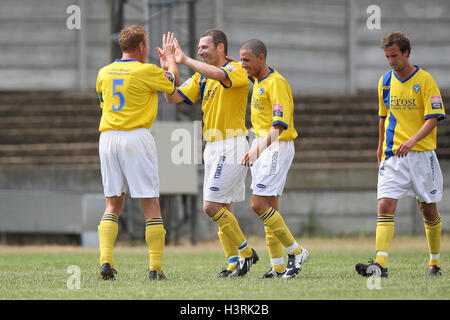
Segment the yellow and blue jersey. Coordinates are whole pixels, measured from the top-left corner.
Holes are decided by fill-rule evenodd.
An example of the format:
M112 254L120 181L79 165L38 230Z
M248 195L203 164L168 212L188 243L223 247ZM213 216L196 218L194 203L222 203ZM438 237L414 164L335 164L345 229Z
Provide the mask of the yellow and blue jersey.
M221 69L227 74L227 81L222 82L208 78L198 73L196 73L178 88L178 92L182 95L188 104L192 104L201 99L201 103L203 116L203 136L206 141L210 142L223 140L239 136L247 136L247 130L245 124L245 117L249 85L247 73L238 62L228 61Z
M152 64L144 64L134 59L124 60L119 59L101 69L100 70L97 77L96 90L99 95L102 114L99 131L112 130L123 130L127 131L141 128L145 128L149 129L153 123L157 115L158 101L157 90L171 94L175 91L176 85L175 75Z
M387 73L380 78L378 86L379 104L379 118L386 118L385 125L385 132L382 159L386 160L390 157L396 154L397 148L401 143L405 142L421 128L427 118L436 117L440 120L446 118L444 106L439 89L434 80L429 73L416 66L416 71L405 80L400 79L393 70ZM411 151L426 151L436 149L436 142L437 128L435 127L428 136L417 142Z
M291 89L288 83L282 75L274 69L270 69L269 74L264 78L259 80L255 79L252 96L251 107L251 120L254 131L257 137L263 137L267 135L271 127L278 123L282 124L285 128L279 137L279 140L289 141L295 139L298 135L294 125L293 119L294 105Z

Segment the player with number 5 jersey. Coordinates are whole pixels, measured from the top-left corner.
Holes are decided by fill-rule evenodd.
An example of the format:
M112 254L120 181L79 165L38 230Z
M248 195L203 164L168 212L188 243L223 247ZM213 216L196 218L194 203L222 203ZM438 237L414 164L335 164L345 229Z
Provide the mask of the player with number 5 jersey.
M142 128L149 129L155 120L157 114L158 104L157 90L171 94L175 89L175 77L173 73L163 70L155 65L142 63L135 59L116 59L114 62L104 67L99 71L97 81L97 91L100 96L102 114L99 131L114 130L124 130L128 131Z
M161 64L167 71L155 65L145 63L149 48L147 34L144 28L134 25L122 30L120 34L120 44L123 54L121 58L102 68L98 73L96 89L99 96L102 115L99 128L100 133L99 151L102 179L106 201L105 211L98 227L100 250L100 276L106 280L114 279L115 271L113 256L113 248L118 232L118 222L125 200L125 193L129 189L131 198L139 198L145 217L145 237L149 250L149 279L154 280L166 279L162 269L162 259L165 240L165 231L159 205L159 181L157 157L155 142L149 130L156 118L158 105L157 91L173 93L177 85L178 71L174 56L174 38L172 33L163 36L163 48L158 48Z

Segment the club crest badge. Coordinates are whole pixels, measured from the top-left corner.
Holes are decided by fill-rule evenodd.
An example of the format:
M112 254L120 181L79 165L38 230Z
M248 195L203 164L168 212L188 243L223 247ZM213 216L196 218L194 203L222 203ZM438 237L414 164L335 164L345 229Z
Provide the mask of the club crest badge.
M420 84L414 84L414 90L417 94L419 92L421 87Z

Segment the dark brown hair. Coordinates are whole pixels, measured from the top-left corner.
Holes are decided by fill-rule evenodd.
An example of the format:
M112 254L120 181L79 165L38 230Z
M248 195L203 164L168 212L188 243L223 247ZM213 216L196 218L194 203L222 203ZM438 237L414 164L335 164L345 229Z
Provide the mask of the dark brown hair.
M201 35L201 38L209 36L211 36L214 44L215 48L217 48L218 44L223 43L224 47L224 51L225 55L227 55L228 45L227 38L224 32L220 30L216 29L212 29L205 32Z
M404 53L408 50L408 58L412 50L411 49L410 40L408 36L407 36L401 32L392 32L385 36L382 40L381 46L384 50L384 48L389 47L395 44L397 44L401 52Z
M261 54L263 54L266 59L267 55L267 50L265 45L261 40L257 39L252 39L247 41L241 46L241 50L249 50L257 57Z

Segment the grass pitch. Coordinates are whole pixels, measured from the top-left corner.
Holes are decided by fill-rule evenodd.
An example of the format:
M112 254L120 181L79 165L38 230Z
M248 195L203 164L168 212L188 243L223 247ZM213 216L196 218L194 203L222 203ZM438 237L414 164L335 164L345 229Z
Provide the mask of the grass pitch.
M146 246L134 247L117 244L115 251L115 263L118 270L117 281L102 281L99 277L98 248L67 247L61 246L0 246L0 300L110 300L218 300L377 300L450 300L450 235L445 235L442 239L441 262L444 277L432 278L427 276L428 251L425 237L395 237L391 248L388 279L381 279L380 288L376 289L364 278L356 274L354 265L359 262L367 263L368 258L374 258L375 239L371 237L339 238L311 238L299 239L299 243L309 250L310 256L301 273L293 279L257 279L269 269L269 259L263 239L250 238L249 242L258 252L260 260L244 278L218 279L217 275L226 262L217 240L195 246L186 245L166 247L163 264L168 281L152 282L148 280L148 255ZM80 269L79 290L68 271L70 265Z

